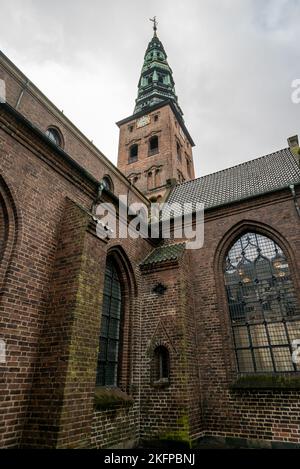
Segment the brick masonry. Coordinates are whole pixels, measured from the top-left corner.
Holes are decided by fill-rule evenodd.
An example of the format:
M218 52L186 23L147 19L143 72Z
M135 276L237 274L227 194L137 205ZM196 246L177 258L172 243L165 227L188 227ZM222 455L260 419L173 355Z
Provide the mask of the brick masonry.
M129 179L133 183L144 193L151 199L165 196L167 180L175 179L178 183L195 178L192 150L191 145L181 129L176 117L169 104L147 114L149 118L149 123L141 127L138 124L139 120L133 116L130 120L120 124L119 148L118 157L118 167ZM149 139L154 136L158 136L158 152L154 154L149 154ZM134 162L130 162L130 147L135 144L138 145L138 159ZM177 143L180 147L180 159L178 158Z
M300 239L299 220L289 188L205 213L205 245L199 251L188 251L177 261L141 270L140 264L155 247L150 239L116 239L106 242L97 238L91 208L98 196L98 182L106 173L112 177L115 196L128 193L130 201L145 201L144 197L128 183L122 174L101 156L53 106L31 85L21 100L19 111L31 121L32 126L8 106L0 106L0 335L7 343L7 362L0 365L1 377L0 447L80 448L129 447L148 440L165 441L176 440L192 446L202 436L300 444L300 400L298 390L230 389L237 377L233 353L233 345L222 272L224 258L233 241L244 231L253 230L271 237L279 244L287 255L296 292L299 296ZM122 400L99 408L95 403L96 366L101 316L104 272L107 256L113 256L120 274L124 307L123 338L119 390ZM168 385L153 382L154 350L159 344L167 348L170 358L170 379ZM0 69L7 83L9 105L14 108L26 80L5 62ZM40 132L55 124L63 131L65 154L46 141ZM104 192L101 199L117 203L110 193ZM167 288L161 295L154 288L160 284ZM160 109L171 120L170 110L167 106Z

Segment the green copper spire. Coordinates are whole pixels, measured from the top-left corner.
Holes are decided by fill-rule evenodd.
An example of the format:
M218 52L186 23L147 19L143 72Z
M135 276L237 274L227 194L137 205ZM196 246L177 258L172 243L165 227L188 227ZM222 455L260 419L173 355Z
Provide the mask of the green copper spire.
M150 110L151 106L155 105L163 101L172 100L181 116L184 115L178 103L178 99L175 92L175 84L173 79L172 70L168 64L167 59L167 55L162 44L157 35L157 24L156 17L149 20L153 22L154 35L148 46L144 57L144 61L138 86L138 95L135 108L134 113Z

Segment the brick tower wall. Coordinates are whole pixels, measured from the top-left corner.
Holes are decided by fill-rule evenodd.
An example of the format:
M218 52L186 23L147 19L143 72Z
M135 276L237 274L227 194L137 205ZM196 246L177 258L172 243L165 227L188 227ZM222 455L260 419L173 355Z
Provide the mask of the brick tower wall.
M138 189L149 197L164 196L167 179L175 179L180 182L180 173L185 180L187 180L195 178L192 152L192 148L188 140L180 129L180 126L170 106L168 104L146 114L150 117L150 123L141 127L137 126L139 119L134 118L124 123L120 124L119 149L118 156L118 167ZM149 139L156 134L159 140L159 152L155 154L149 155ZM139 149L137 162L130 162L130 147L136 143ZM177 142L181 148L181 162L177 156ZM190 169L188 172L187 161L190 161ZM152 172L156 172L155 177Z

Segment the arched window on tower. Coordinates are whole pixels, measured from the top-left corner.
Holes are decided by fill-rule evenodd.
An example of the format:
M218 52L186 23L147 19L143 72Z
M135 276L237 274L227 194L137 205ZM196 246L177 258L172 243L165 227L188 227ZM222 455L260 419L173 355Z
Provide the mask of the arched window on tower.
M296 297L287 258L281 248L271 239L258 233L248 232L242 236L236 241L227 254L224 269L224 276L233 336L235 353L238 371L243 374L268 372L273 373L300 371L300 364L294 363L293 354L294 340L299 339L300 315L300 309Z
M123 305L120 279L117 267L112 257L109 257L106 265L103 296L103 301L99 347L96 383L97 386L117 386L119 374L121 350L121 338L122 319Z
M132 163L137 161L138 159L138 146L137 144L133 144L129 149L129 163Z
M159 153L159 140L157 135L153 136L149 139L149 143L148 156L151 156L155 154Z

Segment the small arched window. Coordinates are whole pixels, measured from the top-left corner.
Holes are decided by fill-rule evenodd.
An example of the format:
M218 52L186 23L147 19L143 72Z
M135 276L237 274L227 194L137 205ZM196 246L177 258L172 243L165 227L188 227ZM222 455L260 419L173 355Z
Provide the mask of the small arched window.
M299 365L294 363L293 356L294 340L299 339L300 315L300 308L297 302L287 258L281 248L271 238L252 232L248 232L239 238L228 252L224 269L224 275L234 342L235 353L238 371L242 373L269 372L274 373L300 371Z
M158 136L154 136L149 139L149 147L148 156L151 156L158 153L159 151L159 143Z
M104 184L105 189L110 191L113 192L113 184L111 178L108 176L104 176L102 180L103 186Z
M100 338L96 383L97 386L118 386L118 378L120 355L121 332L122 314L122 303L121 284L117 268L113 258L109 257L106 265L103 296L103 301Z
M138 145L136 144L134 144L130 147L129 152L129 163L130 163L134 162L138 160Z
M170 363L169 352L167 348L163 345L159 345L159 346L155 348L154 353L153 368L152 372L153 376L153 384L168 384L170 377Z
M46 136L55 144L60 147L62 147L62 138L60 133L56 128L50 127L49 127L46 132Z

